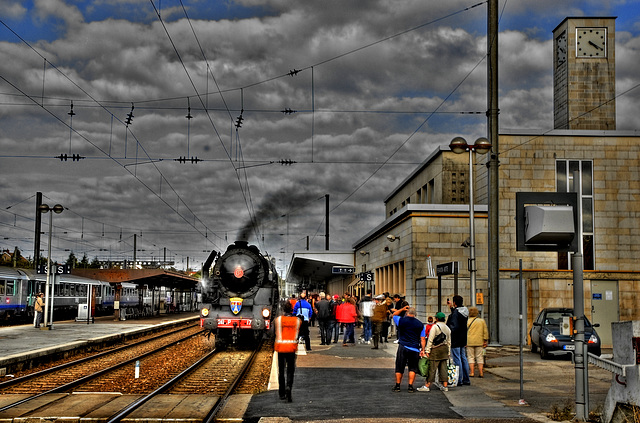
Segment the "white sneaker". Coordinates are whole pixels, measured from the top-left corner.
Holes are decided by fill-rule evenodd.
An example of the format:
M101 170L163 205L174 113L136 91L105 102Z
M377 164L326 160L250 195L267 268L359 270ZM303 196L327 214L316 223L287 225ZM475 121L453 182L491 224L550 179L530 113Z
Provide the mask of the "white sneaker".
M395 339L394 344L398 344L399 342L399 340L396 340Z
M448 392L448 387L444 386L442 386L441 389L442 391L447 392Z
M426 386L422 386L422 387L417 388L417 391L422 392L429 392L430 390L430 388Z

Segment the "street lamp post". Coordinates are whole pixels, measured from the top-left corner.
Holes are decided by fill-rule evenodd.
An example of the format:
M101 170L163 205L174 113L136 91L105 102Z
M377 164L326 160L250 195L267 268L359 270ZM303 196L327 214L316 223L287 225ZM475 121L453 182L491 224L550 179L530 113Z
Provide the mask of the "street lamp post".
M44 328L51 329L52 327L52 322L49 322L49 308L51 311L51 316L53 312L53 294L54 290L52 284L55 279L53 279L51 265L51 253L52 231L52 219L53 213L51 213L49 220L48 254L47 259L47 272L45 292L46 300L47 303L44 312ZM58 204L50 208L47 204L41 204L38 208L40 213L54 212L59 215L64 210L63 206Z
M476 298L475 298L476 284L475 240L474 211L473 157L473 153L485 154L491 150L491 144L487 138L482 137L477 139L474 145L469 145L465 139L461 137L456 137L451 142L449 146L452 151L457 154L461 154L467 151L469 152L469 220L470 234L469 241L470 255L468 265L468 269L470 273L470 302L471 306L476 306Z

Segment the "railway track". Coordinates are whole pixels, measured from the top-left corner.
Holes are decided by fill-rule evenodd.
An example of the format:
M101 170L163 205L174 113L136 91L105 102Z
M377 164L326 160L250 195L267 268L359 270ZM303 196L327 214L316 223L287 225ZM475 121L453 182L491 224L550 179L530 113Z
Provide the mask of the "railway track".
M210 410L203 419L203 423L212 423L226 402L228 398L236 389L251 367L262 348L262 342L252 351L219 351L214 350L209 353L170 380L147 395L137 400L108 419L106 423L117 423L142 406L162 394L215 394L218 398Z
M254 393L263 389L266 384L265 375L269 372L273 347L270 341L252 351L225 350L221 351L212 350L213 341L199 335L199 328L182 332L180 337L169 343L165 337L157 337L151 342L157 345L153 348L141 342L135 344L140 349L135 355L129 346L110 351L55 367L44 372L33 373L0 385L0 394L29 394L28 397L0 407L0 418L9 417L13 408L17 410L31 408L36 415L43 416L42 403L53 404L63 408L66 400L72 400L80 394L87 398L101 396L116 398L129 398L125 406L122 402L108 414L102 416L101 420L111 423L118 422L137 410L146 414L149 409L164 409L160 405L169 398L201 398L203 406L200 412L203 422L211 422L222 409L231 393ZM29 413L18 412L15 416L27 417ZM137 361L140 371L136 378L135 365ZM30 401L42 397L42 401L33 401L33 406L28 405ZM83 411L78 411L78 417L82 417ZM259 364L253 364L257 357ZM19 398L25 395L15 395Z
M100 378L104 375L170 347L178 344L201 334L201 330L196 324L168 334L164 334L128 345L96 354L16 378L0 384L0 395L9 394L28 394L28 396L16 402L1 407L0 412L4 411L47 394L54 393L66 392Z

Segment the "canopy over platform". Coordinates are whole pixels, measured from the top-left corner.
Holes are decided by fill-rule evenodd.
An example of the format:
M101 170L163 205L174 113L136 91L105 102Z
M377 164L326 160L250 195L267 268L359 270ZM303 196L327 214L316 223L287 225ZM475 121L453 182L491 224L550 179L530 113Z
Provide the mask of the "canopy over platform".
M71 274L88 278L100 280L112 283L134 283L140 285L146 285L150 288L163 287L182 290L189 290L196 287L199 280L195 278L175 272L159 269L73 269Z

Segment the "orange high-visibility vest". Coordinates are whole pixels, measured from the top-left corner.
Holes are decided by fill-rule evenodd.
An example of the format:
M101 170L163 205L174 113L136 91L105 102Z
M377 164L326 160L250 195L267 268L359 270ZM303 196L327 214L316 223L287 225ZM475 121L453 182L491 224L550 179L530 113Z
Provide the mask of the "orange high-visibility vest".
M298 341L298 334L301 323L301 321L298 317L292 316L278 316L275 321L275 339L274 350L283 353L292 353L297 351Z

